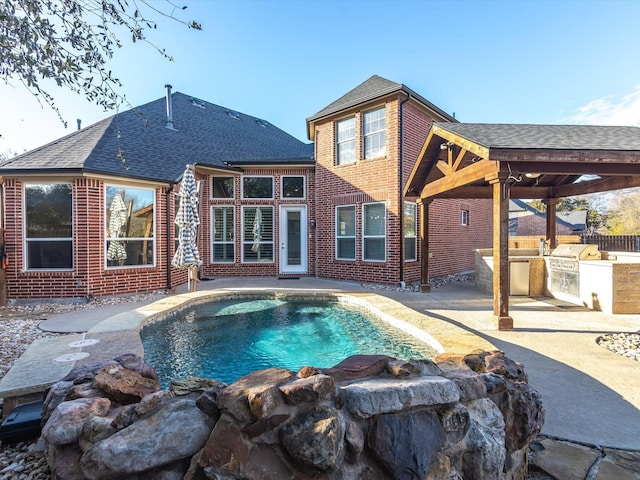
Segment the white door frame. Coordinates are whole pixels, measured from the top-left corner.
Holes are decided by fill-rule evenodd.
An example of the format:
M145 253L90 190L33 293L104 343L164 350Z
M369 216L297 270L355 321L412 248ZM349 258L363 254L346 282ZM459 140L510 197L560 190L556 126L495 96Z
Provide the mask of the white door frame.
M308 249L307 232L307 205L280 205L279 234L279 239L280 245L279 252L280 274L303 274L307 273L307 253ZM300 265L289 265L287 261L288 259L288 240L287 217L287 212L300 212Z

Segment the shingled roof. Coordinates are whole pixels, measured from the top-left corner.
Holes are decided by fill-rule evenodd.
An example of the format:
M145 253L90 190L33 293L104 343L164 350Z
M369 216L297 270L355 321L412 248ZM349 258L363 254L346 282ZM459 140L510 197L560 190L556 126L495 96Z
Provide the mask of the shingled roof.
M482 146L489 148L516 149L537 149L580 150L611 150L640 151L640 128L625 126L562 125L510 124L457 123L442 122L434 125Z
M556 218L558 223L567 227L571 230L577 232L584 231L586 227L588 210L575 210L573 211L568 211L556 212ZM509 199L509 216L515 218L518 213L526 211L541 218L546 218L546 212L542 212L538 210L524 201L519 199Z
M0 174L21 173L48 173L83 172L171 182L179 178L187 163L213 167L228 168L234 164L313 163L313 145L302 142L266 121L223 107L199 100L176 91L172 96L174 131L167 126L165 97L118 114L31 151L0 163ZM122 162L117 155L121 148L126 162Z
M307 118L307 124L324 117L329 116L360 104L383 97L389 94L402 91L410 95L414 98L439 115L444 119L455 122L455 118L450 115L401 83L393 82L377 75L373 75L368 79L315 114Z

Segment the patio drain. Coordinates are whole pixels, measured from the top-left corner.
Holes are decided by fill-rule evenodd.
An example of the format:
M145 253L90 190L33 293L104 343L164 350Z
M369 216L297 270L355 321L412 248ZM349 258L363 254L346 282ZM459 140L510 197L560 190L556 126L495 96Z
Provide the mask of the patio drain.
M54 362L60 363L71 362L83 359L89 357L89 353L85 352L75 352L77 353L73 353L62 355L54 359Z
M68 344L68 346L73 348L93 345L99 343L100 339L82 339L84 340L75 341Z

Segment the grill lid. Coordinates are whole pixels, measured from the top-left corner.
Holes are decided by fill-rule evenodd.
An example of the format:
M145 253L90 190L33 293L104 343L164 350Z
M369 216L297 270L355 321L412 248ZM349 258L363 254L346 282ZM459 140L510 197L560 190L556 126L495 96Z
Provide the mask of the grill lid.
M569 258L577 260L601 260L601 254L598 249L598 245L588 244L562 244L551 252L551 257L556 257Z

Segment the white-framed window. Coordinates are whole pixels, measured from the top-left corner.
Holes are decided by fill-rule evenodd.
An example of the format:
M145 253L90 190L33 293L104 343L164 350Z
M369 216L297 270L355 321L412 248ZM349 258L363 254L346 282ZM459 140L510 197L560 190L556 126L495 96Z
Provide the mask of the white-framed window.
M339 165L351 163L355 163L356 133L356 127L355 116L336 122L336 164Z
M363 260L368 261L386 261L386 207L385 202L377 202L375 203L363 204L363 229L362 227L363 236L362 240L363 244Z
M231 176L213 176L212 179L212 198L221 199L233 199L235 196L235 177Z
M335 211L336 227L336 250L335 255L338 260L356 260L356 205L347 205L345 206L337 206Z
M35 183L25 184L24 197L24 206L25 269L30 270L73 270L73 204L72 185L68 183Z
M107 268L116 267L155 266L155 189L113 185L106 185L105 190L105 217L106 233L105 260Z
M468 226L469 224L469 210L465 209L461 209L460 212L460 224L464 226Z
M305 190L305 176L281 176L281 199L304 199L306 195Z
M365 112L363 116L364 150L364 158L368 159L386 156L386 109L383 107L372 111Z
M274 177L270 176L246 176L242 178L242 199L274 199Z
M232 206L214 206L211 208L212 230L212 263L233 263L235 259L235 208Z
M417 260L417 207L416 203L410 202L405 202L404 207L404 258L406 262Z
M242 206L242 263L273 263L274 259L274 208L271 206Z

